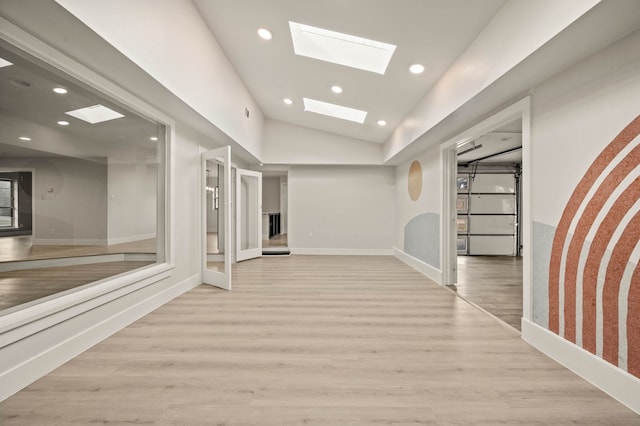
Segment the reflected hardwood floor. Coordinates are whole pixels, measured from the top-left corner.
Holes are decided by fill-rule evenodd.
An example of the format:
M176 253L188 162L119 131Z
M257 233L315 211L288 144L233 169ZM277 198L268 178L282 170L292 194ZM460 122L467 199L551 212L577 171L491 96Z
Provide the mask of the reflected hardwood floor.
M0 311L25 303L33 301L115 275L139 268L154 263L147 261L118 261L114 262L79 265L72 265L17 271L0 272ZM8 262L38 260L125 253L156 253L156 239L148 239L106 246L90 245L32 245L33 236L13 236L11 237L0 237L0 262Z
M155 238L126 243L107 245L33 245L33 236L15 236L13 237L0 237L0 262L49 259L82 256L121 253L156 253L156 240Z
M145 266L154 263L147 261L120 261L112 262L82 265L42 268L27 270L0 272L0 311L5 309L36 300L99 280Z
M521 330L522 305L523 301L522 290L523 283L522 278L522 258L507 256L458 256L457 260L458 272L458 283L454 286L450 286L457 294L484 309L518 330Z
M392 257L275 256L243 262L233 266L234 291L228 292L202 285L179 297L97 345L0 404L0 425L149 424L198 425L345 425L398 424L413 425L526 424L639 425L640 417L525 343L516 331L491 317Z

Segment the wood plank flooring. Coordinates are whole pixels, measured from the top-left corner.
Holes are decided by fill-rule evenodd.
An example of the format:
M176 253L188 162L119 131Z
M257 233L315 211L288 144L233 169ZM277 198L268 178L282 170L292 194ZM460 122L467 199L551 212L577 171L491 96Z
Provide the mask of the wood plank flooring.
M287 234L279 234L270 239L264 239L262 240L262 244L263 248L284 248L288 246L288 238Z
M198 287L129 326L0 404L0 425L152 424L171 425L454 425L486 424L591 425L639 425L640 417L523 342L516 331L484 313L392 257L354 257L294 256L262 258L233 265L234 292L226 292L207 286Z
M454 286L450 286L457 294L484 309L518 330L522 329L521 324L523 297L522 258L509 256L458 256L457 260L458 272L458 283Z

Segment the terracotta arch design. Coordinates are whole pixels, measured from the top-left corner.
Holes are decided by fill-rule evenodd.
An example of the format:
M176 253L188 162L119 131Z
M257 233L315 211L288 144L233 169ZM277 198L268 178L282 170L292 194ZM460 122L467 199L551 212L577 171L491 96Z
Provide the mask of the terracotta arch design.
M631 256L640 238L640 212L636 213L616 241L614 235L622 220L632 209L637 208L640 197L640 175L624 188L619 186L624 182L628 182L640 163L640 116L638 116L617 135L614 139L598 156L575 188L564 210L555 233L552 245L549 272L549 329L558 334L562 331L565 338L575 343L577 329L582 331L582 347L595 354L597 333L602 333L602 357L617 366L618 360L619 299L620 284ZM640 275L636 269L632 279L626 316L628 359L627 365L630 372L633 365L640 369L640 360L633 358L640 356L637 350L632 350L632 342L640 343L640 331L637 316L640 312L640 301L637 300ZM576 295L580 277L582 286L582 318L576 316ZM603 330L596 330L596 303L601 303L603 310ZM598 275L602 276L601 271L606 271L602 288L602 300L598 301ZM595 233L584 262L588 238L593 228ZM564 304L560 306L560 289L564 291ZM620 153L628 147L632 149L621 158ZM610 258L605 257L608 247L612 250ZM564 328L560 330L561 317L564 321ZM602 218L601 223L597 225L598 218ZM564 272L564 281L560 281ZM622 193L612 199L618 192Z

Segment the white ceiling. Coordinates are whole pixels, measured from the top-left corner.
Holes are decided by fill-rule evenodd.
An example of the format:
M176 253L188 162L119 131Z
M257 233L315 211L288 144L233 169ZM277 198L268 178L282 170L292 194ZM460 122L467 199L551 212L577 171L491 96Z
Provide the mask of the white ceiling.
M376 143L383 143L437 80L474 39L506 0L320 0L194 0L204 19L267 118L334 133ZM396 50L384 75L294 55L288 21L300 23L396 45ZM368 111L364 125L302 111L303 96ZM408 67L416 62L427 67L422 75L409 74ZM261 27L269 29L273 35L271 42L258 38L257 31ZM332 85L340 85L345 91L338 96L330 91ZM291 98L295 103L289 107L283 103L283 98ZM389 123L383 128L376 124L379 119Z

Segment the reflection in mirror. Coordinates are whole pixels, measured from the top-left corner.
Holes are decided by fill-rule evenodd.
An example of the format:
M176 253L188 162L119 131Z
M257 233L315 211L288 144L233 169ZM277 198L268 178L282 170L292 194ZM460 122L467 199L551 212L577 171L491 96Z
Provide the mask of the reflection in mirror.
M104 279L163 261L164 243L163 220L159 220L158 193L163 191L165 128L140 116L76 81L1 42L0 96L0 316L64 293L76 291Z
M206 199L207 249L207 269L220 272L224 272L225 268L224 259L224 241L226 236L224 234L224 207L226 196L224 192L224 164L214 159L210 159L206 161Z

